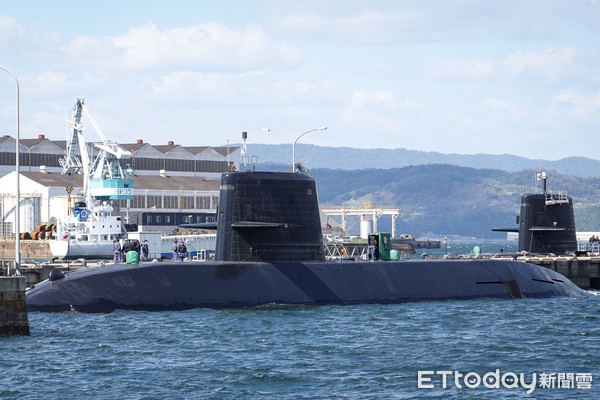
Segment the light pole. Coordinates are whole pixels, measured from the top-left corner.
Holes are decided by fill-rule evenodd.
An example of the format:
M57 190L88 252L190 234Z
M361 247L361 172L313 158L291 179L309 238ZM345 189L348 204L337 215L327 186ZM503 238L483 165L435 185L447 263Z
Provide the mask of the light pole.
M321 127L315 128L307 131L299 135L293 141L290 136L283 132L276 130L268 128L263 128L262 131L279 133L280 134L286 137L292 144L292 172L296 172L295 163L295 146L298 140L303 136L311 132L319 130L325 130L327 129L326 125Z
M20 176L19 157L20 143L19 102L19 84L15 75L7 68L1 65L0 68L4 70L10 74L16 83L16 157L15 161L16 171L16 197L15 220L15 275L21 275L20 270L21 257L20 256ZM10 275L10 271L8 270L6 275Z

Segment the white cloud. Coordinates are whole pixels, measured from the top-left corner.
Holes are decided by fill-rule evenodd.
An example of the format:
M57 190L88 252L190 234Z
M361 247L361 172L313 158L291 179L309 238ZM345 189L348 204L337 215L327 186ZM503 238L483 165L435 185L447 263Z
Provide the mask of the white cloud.
M525 113L517 106L506 101L494 98L487 98L483 100L483 104L493 110L502 112L504 115L508 115L511 120L521 120L524 116Z
M158 82L153 82L148 93L152 101L163 101L173 105L186 108L191 108L209 105L213 107L219 105L224 106L244 103L236 91L234 82L237 78L231 74L206 73L186 71L176 71L163 75Z
M291 33L296 32L305 32L314 39L327 41L343 39L361 43L386 42L402 39L403 34L407 34L410 30L403 29L414 21L413 11L399 9L386 12L374 10L352 10L347 14L334 13L336 15L315 14L313 10L307 10L303 12L286 14L271 21L280 31ZM382 35L383 31L388 34Z
M22 71L33 67L36 68L49 59L54 59L51 53L55 51L60 41L56 33L47 31L37 23L21 24L16 18L5 15L0 15L0 51L1 59L0 63L5 66L14 70L13 72L22 76Z
M345 111L345 115L350 116L356 116L357 114L373 112L383 108L389 111L395 109L397 105L397 102L393 93L391 92L382 92L368 93L361 91L357 91L352 94L348 107Z
M423 105L417 101L409 100L399 100L393 92L389 91L373 92L356 91L351 94L348 102L340 114L337 128L338 132L331 132L327 134L333 138L339 138L346 142L345 145L364 147L368 143L367 147L378 147L384 144L374 144L378 142L385 143L386 141L393 146L407 142L398 140L398 135L403 135L409 132L422 131L421 127L415 127L415 121L419 121L422 117L423 111ZM338 105L343 108L343 103Z
M65 72L57 72L47 71L35 75L33 79L37 94L45 97L54 93L64 90L71 85L70 76Z
M458 59L444 60L437 57L427 60L428 68L426 72L426 77L434 79L479 79L492 77L495 73L493 61L489 60L470 60Z
M541 132L548 138L570 132L576 141L597 131L600 51L597 32L584 22L597 26L598 5L591 2L530 1L485 2L469 0L445 3L431 0L366 2L358 0L285 2L260 0L232 10L230 5L202 2L188 2L185 15L148 1L142 13L127 12L136 7L124 1L123 12L104 24L69 20L94 8L88 4L75 11L56 12L56 6L47 6L48 15L18 2L10 3L29 19L0 16L0 62L15 71L21 83L23 137L33 137L40 132L59 132L55 138L64 138L64 119L76 97L86 97L108 134L130 142L138 138L161 144L168 138L184 144L223 144L226 138L235 139L241 130L248 131L254 141L281 143L281 138L260 133L260 128L269 127L291 133L326 124L329 130L309 136L308 143L369 147L380 146L418 148L431 151L482 152L531 152L528 147L513 144ZM574 144L539 148L540 154L598 156L590 149ZM0 126L11 126L14 112L10 95L1 98ZM62 35L49 31L49 25Z
M259 26L252 25L242 29L231 29L215 22L208 22L186 27L160 30L155 25L150 23L130 29L127 33L111 37L101 37L81 36L74 39L67 47L68 56L72 60L96 70L105 69L127 71L175 70L189 70L209 72L242 71L264 68L265 65L272 65L283 69L297 66L302 56L298 49L284 42L271 39Z
M540 51L523 52L522 50L518 50L509 55L504 61L503 66L506 71L511 74L516 75L524 74L529 75L541 75L552 80L556 79L568 73L572 73L575 67L575 59L577 55L577 50L572 47L548 47Z
M5 15L0 15L0 38L4 39L4 41L8 41L7 38L10 38L11 34L15 34L13 33L20 28L15 18Z
M571 16L578 21L583 19L598 27L599 23L593 17L600 14L593 0L573 0L568 3L557 1L533 1L525 2L516 0L494 1L466 0L450 2L441 2L437 0L403 1L399 0L370 2L358 0L346 0L342 8L337 1L309 1L297 2L263 1L258 3L260 11L269 18L268 23L284 35L301 35L320 41L348 41L371 44L441 42L461 40L479 41L490 38L513 39L547 39L559 37L563 26L558 21L566 16Z
M553 102L558 106L563 105L570 106L570 109L573 115L579 119L597 119L600 114L600 93L598 93L594 96L585 96L569 91L567 91L553 97Z

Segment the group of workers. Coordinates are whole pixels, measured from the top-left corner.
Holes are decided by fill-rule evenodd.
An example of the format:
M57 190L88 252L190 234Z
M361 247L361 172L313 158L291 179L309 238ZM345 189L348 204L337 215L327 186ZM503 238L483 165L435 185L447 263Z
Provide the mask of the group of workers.
M184 242L185 241L181 241L178 246L177 241L178 240L174 240L172 247L172 261L183 261L183 260L187 255L187 248Z
M120 241L115 239L113 242L113 261L116 263L120 263L125 259L127 263L148 262L149 253L148 240L143 240L141 244L137 239L129 240L131 239L126 239L122 247ZM175 239L172 246L172 261L182 261L187 255L187 248L183 240L179 243Z
M149 253L148 241L144 240L141 244L137 239L129 240L131 239L126 239L122 247L120 241L115 239L113 242L113 261L116 263L121 263L125 259L129 264L132 259L134 261L132 262L139 261L145 262L148 261Z

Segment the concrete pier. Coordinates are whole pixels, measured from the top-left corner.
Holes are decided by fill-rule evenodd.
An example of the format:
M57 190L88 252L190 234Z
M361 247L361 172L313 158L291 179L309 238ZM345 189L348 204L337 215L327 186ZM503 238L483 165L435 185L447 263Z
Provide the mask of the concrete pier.
M600 289L600 257L588 257L582 256L576 257L558 256L536 256L534 257L519 257L518 260L527 262L545 267L555 271L565 276L575 284L584 289Z
M30 335L25 292L26 286L26 277L12 277L0 276L0 335Z

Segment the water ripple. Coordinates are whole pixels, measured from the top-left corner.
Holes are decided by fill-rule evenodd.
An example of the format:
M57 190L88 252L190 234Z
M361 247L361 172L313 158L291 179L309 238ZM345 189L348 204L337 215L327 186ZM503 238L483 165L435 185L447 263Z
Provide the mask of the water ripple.
M445 390L438 381L434 389L417 389L418 370L475 372L482 375L490 371L523 373L530 377L532 373L593 373L593 394L600 388L600 362L596 356L600 350L600 297L593 298L501 301L458 301L380 305L304 307L270 306L252 309L214 310L200 309L181 312L117 312L109 314L30 313L31 337L0 337L0 398L15 399L61 398L146 399L166 398L181 399L213 398L218 399L323 399L442 398L456 399L471 397L495 399L523 397L525 389L457 389L453 382ZM532 398L562 398L585 399L594 397L589 391L572 389L554 390L538 388Z

